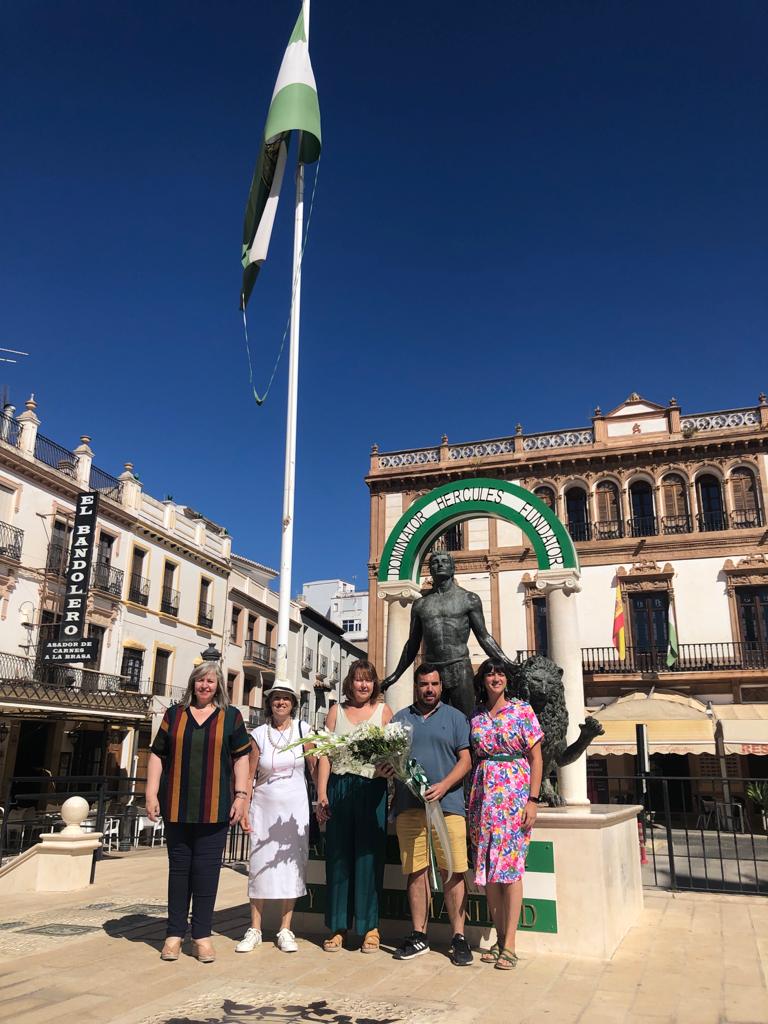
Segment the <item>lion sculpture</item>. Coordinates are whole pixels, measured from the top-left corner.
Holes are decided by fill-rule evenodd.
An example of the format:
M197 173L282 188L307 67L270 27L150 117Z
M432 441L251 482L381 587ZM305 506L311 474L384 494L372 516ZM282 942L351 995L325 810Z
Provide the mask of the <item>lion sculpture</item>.
M516 696L532 706L544 734L542 742L543 774L540 800L550 806L562 806L566 801L554 790L550 778L555 768L571 764L581 756L595 737L603 733L604 729L598 720L588 715L581 725L579 738L569 745L566 740L569 718L566 706L562 678L563 670L547 657L536 655L529 658L518 667L516 675Z

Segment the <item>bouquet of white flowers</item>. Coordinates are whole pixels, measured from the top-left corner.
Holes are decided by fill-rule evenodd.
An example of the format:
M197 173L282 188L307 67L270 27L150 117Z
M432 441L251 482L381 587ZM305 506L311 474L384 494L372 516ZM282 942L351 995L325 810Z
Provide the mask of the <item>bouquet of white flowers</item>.
M427 820L427 830L433 888L437 888L436 862L432 834L434 830L445 853L446 869L449 877L453 872L449 838L441 806L438 800L427 801L424 796L430 784L421 765L409 756L411 749L411 728L404 723L391 722L382 727L366 722L355 726L347 735L337 735L324 729L314 734L307 735L286 749L303 744L312 744L312 749L308 753L318 756L327 756L337 769L345 769L368 778L374 777L377 767L386 764L391 765L395 776L424 804Z

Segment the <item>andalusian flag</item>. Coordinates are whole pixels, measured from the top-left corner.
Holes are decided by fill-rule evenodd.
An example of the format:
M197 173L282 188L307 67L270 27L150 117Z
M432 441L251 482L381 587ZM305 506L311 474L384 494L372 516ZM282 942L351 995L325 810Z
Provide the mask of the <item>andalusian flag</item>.
M668 603L668 643L666 659L667 666L671 668L677 663L679 655L678 641L672 603Z
M626 656L626 640L624 610L620 584L617 583L612 641L614 646L618 652L619 660L624 660Z
M315 80L308 51L309 19L309 0L303 0L302 8L284 55L275 86L267 118L262 145L250 188L245 214L242 249L243 276L240 303L241 310L245 308L259 271L267 255L286 163L288 145L291 131L302 132L298 159L305 164L318 160L321 148L320 112Z

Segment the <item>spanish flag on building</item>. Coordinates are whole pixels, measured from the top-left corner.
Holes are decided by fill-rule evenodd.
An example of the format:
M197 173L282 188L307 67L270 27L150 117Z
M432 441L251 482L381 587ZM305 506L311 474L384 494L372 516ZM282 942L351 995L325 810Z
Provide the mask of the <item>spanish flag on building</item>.
M620 660L624 660L626 655L626 639L624 609L620 583L617 583L614 616L613 630L612 639L613 645L616 649Z

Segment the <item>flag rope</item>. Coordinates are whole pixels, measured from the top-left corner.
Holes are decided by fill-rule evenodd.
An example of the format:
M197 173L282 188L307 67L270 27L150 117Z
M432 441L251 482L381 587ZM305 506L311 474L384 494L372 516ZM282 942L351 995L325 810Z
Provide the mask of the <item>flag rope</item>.
M293 281L289 313L275 363L264 393L260 396L256 390L254 383L252 359L247 324L245 302L242 309L245 342L249 371L249 381L257 407L263 405L269 394L275 378L289 332L295 297L296 286L303 262L304 252L307 244L309 229L311 221L319 172L320 156L315 165L315 172L304 234L299 261Z

